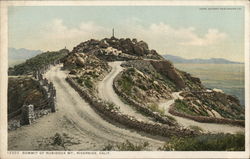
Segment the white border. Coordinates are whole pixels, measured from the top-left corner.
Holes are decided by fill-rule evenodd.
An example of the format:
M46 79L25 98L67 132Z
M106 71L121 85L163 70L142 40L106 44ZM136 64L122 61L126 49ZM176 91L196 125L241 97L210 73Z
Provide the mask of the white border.
M250 58L249 51L249 34L250 36L249 27L249 1L153 1L86 1L19 1L1 1L0 7L1 13L1 28L0 59L0 100L0 119L1 123L0 128L0 158L6 159L9 158L83 158L81 157L88 158L249 158L249 134L250 130L249 123L249 114L250 110L249 106L249 91L250 87L249 82L250 81L249 74L250 74L249 69L250 67L249 62ZM214 6L235 6L239 5L245 7L245 97L246 101L245 106L246 110L246 150L242 152L221 152L217 151L201 152L193 152L195 151L187 152L165 152L161 151L131 152L112 152L108 155L40 155L8 155L7 152L7 65L7 48L8 44L7 41L8 35L7 18L7 7L12 6L69 6L67 5L74 6L140 6L184 6L201 6L205 5Z

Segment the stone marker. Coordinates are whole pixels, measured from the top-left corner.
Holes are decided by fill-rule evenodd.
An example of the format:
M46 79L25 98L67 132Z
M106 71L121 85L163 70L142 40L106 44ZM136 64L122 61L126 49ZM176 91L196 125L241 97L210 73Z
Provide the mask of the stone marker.
M24 105L22 108L21 121L21 125L28 125L32 123L33 121L34 123L35 117L34 110L34 106L32 105Z

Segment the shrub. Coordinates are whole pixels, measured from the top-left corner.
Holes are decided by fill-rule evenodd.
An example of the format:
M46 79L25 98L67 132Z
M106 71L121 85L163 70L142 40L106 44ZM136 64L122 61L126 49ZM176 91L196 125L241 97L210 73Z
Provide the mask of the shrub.
M122 91L123 91L127 94L131 94L131 90L133 86L133 81L131 77L127 75L123 75L122 77L118 82L118 83L121 87Z
M77 80L77 84L78 82L81 86L83 83L83 79L82 78L78 78Z
M80 76L82 77L77 78L77 83L78 83L83 86L83 85L90 89L93 88L93 84L94 85L90 78L88 77Z
M184 101L180 99L176 99L175 102L175 106L174 107L177 111L191 115L197 115L189 105Z
M164 115L165 112L162 108L161 110L157 104L150 104L149 106L149 110L150 108L153 112L157 112L161 114L162 115Z
M193 130L198 132L202 132L204 130L198 126L192 125L188 127Z
M117 146L118 150L121 151L140 151L145 150L145 148L150 144L147 142L142 143L144 144L137 144L139 145L131 143L130 141L126 140L127 141L118 145Z
M64 143L62 136L58 133L56 133L53 138L53 144L62 146Z
M103 149L103 151L110 151L115 147L113 145L110 144L106 145Z
M164 82L163 84L164 84L168 87L173 91L177 91L177 89L175 85L171 80L164 76L164 80L163 78Z
M110 151L112 150L115 151L113 150L118 151L144 151L148 149L146 148L150 145L149 144L148 142L144 142L140 144L134 144L127 140L126 141L120 144L116 144L116 145L109 144L105 146L104 145L103 151Z
M133 74L135 73L135 68L131 67L133 68L129 68L128 67L127 72Z
M93 83L90 79L86 78L85 80L84 78L84 83L86 87L91 89L92 87L93 89Z
M165 115L169 120L177 122L175 121L177 120L173 117L169 115Z
M119 110L120 108L113 103L111 102L106 102L107 105L109 110Z
M193 137L181 137L183 138L175 137L171 138L169 142L166 143L163 147L159 148L159 150L170 151L244 151L245 149L245 135L243 134L237 133L239 134L209 134Z

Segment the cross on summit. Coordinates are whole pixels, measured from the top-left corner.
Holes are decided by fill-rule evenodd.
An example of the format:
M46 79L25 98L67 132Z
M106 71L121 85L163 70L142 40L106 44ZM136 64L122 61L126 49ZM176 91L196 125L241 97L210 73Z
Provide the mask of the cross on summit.
M112 38L116 37L114 35L114 27L112 30Z

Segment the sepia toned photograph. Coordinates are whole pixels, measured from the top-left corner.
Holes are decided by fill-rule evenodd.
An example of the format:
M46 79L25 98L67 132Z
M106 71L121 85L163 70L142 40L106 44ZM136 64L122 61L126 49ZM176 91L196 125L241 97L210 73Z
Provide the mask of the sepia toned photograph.
M249 1L243 1L236 3L224 3L209 1L205 3L194 2L189 5L185 1L178 3L174 2L130 1L79 2L61 1L62 3L50 1L2 1L1 6L1 139L1 158L63 158L198 158L249 158L249 21Z

